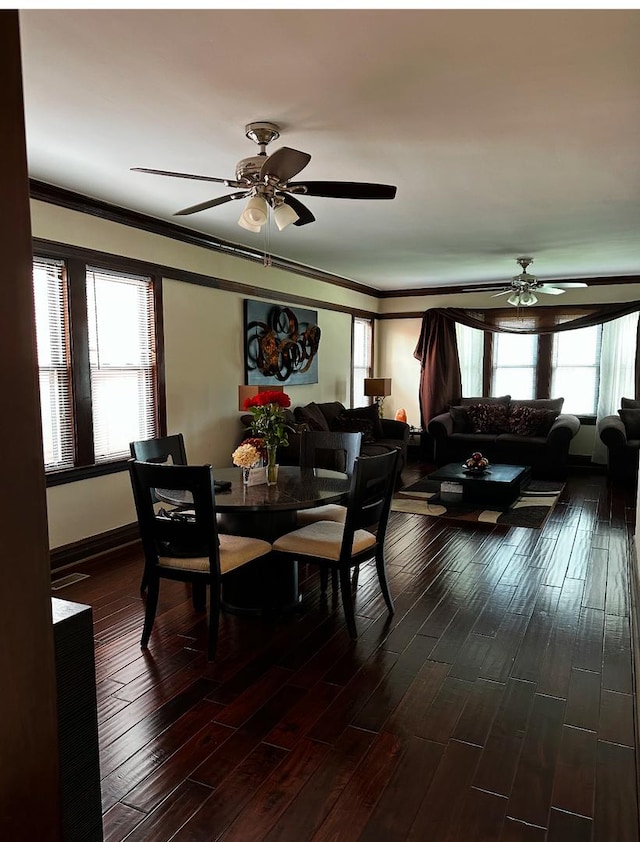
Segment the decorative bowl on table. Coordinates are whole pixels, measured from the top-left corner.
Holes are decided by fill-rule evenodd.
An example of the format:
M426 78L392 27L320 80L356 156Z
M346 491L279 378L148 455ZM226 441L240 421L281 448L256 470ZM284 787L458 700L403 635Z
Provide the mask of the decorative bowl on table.
M474 452L469 459L466 460L463 464L464 469L469 472L479 474L485 472L489 465L489 460L479 452Z

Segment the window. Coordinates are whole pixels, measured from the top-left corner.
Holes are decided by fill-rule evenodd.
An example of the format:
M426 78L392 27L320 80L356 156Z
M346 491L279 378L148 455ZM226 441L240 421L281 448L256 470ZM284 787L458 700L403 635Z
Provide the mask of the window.
M517 331L540 328L549 330L539 334L486 332L484 348L470 340L471 329L456 326L463 383L463 395L484 394L495 396L509 394L515 399L548 398L564 398L563 411L581 416L586 420L606 410L608 414L616 411L621 394L633 391L633 377L638 313L589 327L553 332L554 327L590 312L588 308L546 307L513 314L502 310L485 311L487 322ZM467 390L467 382L477 380L477 373L483 366L483 350L486 355L483 391Z
M156 430L155 372L155 346L152 284L148 278L133 277L87 268L87 305L94 448L95 461L100 462L127 457L129 453L129 441L151 438Z
M163 430L159 400L156 329L156 297L159 293L158 282L147 276L91 266L76 257L54 258L37 256L34 260L33 279L45 466L50 484L120 468L129 454L129 441L158 436Z
M564 396L563 412L581 415L595 415L598 402L602 325L557 333L553 335L551 378L551 396Z
M492 374L490 395L497 396L508 394L521 399L530 399L536 397L536 375L538 348L538 337L534 335L493 334Z
M352 329L352 345L353 349L352 360L352 406L363 406L371 401L364 396L364 379L372 376L372 349L373 327L371 319L354 318Z
M479 396L483 394L483 370L484 336L483 331L456 323L456 330L458 351L461 373L462 395L468 397Z
M35 259L33 267L34 298L41 407L42 433L45 468L50 471L73 467L75 458L72 400L72 389L70 359L70 343L68 327L68 303L65 264L59 260Z

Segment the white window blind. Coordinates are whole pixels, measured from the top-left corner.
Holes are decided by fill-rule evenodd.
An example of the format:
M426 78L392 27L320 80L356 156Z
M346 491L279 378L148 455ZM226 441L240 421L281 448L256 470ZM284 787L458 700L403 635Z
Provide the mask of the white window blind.
M574 414L595 415L598 403L600 356L602 324L589 327L556 333L553 337L551 395L564 397L563 411Z
M371 377L372 369L372 325L371 320L354 318L353 327L353 368L352 372L353 384L353 406L358 407L363 406L371 401L364 395L364 382L365 378Z
M156 435L157 416L156 369L153 288L151 279L123 274L87 267L87 302L91 387L93 414L94 459L96 463L128 457L130 441L150 438Z
M536 374L538 350L538 335L526 334L496 333L493 337L493 349L491 395L498 396L509 394L515 399L531 399L536 397ZM534 326L534 321L520 315L517 319L520 327ZM501 326L508 326L510 319L503 319L498 322Z
M73 467L75 455L74 446L74 430L71 377L67 287L64 261L35 258L33 264L34 299L41 410L43 448L45 468L50 471Z

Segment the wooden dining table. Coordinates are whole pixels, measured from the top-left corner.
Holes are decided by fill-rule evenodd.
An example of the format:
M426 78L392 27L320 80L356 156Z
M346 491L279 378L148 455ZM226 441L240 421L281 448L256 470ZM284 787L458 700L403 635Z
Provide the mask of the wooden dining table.
M216 491L215 502L219 530L224 533L260 538L271 543L280 536L296 528L296 514L297 510L346 501L351 481L347 474L326 469L291 466L279 466L277 484L243 485L241 468L213 468L215 481L232 484L228 490ZM263 616L290 610L298 606L301 600L298 577L298 566L295 560L264 556L222 576L222 609L228 613ZM180 506L189 505L190 501L180 492L157 489L156 494L162 500Z

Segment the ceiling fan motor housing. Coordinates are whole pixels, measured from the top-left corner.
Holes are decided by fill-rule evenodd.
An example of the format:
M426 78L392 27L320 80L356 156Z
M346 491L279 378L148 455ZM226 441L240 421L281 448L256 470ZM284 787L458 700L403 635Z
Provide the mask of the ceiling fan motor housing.
M236 179L239 181L243 180L256 181L259 175L265 160L265 156L259 155L245 158L239 161L236 166Z

